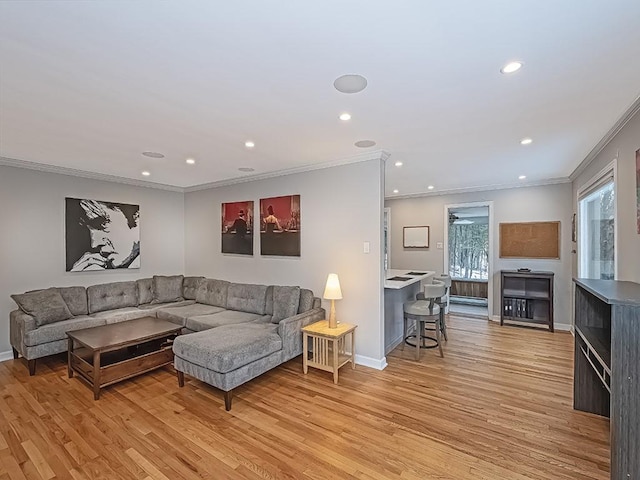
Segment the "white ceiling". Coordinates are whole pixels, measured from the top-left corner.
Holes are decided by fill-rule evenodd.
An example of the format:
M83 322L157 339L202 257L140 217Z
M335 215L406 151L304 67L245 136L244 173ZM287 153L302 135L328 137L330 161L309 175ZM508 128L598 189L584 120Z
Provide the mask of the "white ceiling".
M518 183L517 175L527 175L526 183L566 178L631 105L640 93L640 1L604 0L300 1L295 0L261 1L7 1L0 2L0 157L141 180L141 170L151 171L150 181L180 188L343 160L368 151L384 150L392 155L387 163L386 196L418 194L434 184L434 192ZM344 95L332 88L334 79L349 72L366 76L369 88L358 94ZM499 73L500 67L513 58L525 61L524 69L508 77ZM377 146L360 150L352 144L363 139L375 139ZM163 152L167 157L157 161L140 156L142 151ZM341 122L337 116L344 111L352 113L351 122ZM524 148L518 141L527 135L534 143ZM248 138L257 144L252 152L243 147ZM239 173L238 167L255 167L255 173ZM190 155L198 161L193 167L184 163Z

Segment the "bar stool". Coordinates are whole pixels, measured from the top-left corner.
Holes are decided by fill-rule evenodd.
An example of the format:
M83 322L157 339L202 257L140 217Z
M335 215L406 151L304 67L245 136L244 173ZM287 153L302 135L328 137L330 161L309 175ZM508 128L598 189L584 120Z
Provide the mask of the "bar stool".
M441 342L441 334L444 315L444 311L439 304L439 299L445 294L446 290L445 284L436 280L433 284L424 285L423 291L417 295L418 300L411 302L404 303L404 321L403 332L404 336L403 349L405 344L409 345L416 348L416 360L420 360L420 348L438 348L441 357L444 357ZM408 330L409 320L415 321L415 335L408 335ZM425 331L435 331L435 338L425 335ZM434 329L427 329L425 324L434 324ZM426 344L427 339L434 343L430 345ZM412 344L409 339L413 337L415 343Z
M445 341L448 341L447 329L446 320L446 315L448 312L450 300L450 293L452 281L451 276L446 274L441 274L433 279L441 282L445 284L446 291L445 295L441 297L439 305L444 310L442 324L442 332Z

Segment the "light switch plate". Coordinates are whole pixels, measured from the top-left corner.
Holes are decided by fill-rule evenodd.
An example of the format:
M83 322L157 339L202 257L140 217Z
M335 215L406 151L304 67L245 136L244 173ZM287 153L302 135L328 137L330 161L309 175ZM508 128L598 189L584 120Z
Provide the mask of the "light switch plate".
M363 245L363 253L367 254L370 253L370 242L366 241L365 241Z
M436 244L436 248L439 249L443 249L444 247L444 246L443 242L437 242Z

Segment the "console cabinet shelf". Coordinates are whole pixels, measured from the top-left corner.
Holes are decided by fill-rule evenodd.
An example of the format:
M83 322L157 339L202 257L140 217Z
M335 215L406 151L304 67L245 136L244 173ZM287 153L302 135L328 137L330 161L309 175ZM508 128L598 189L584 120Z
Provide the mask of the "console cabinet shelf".
M552 333L554 329L553 310L554 273L550 272L538 272L532 271L528 272L501 270L501 325L512 322L522 325L530 325L535 324L546 325Z
M574 279L575 287L575 340L574 363L574 409L610 417L611 451L611 480L640 479L640 284L609 280Z

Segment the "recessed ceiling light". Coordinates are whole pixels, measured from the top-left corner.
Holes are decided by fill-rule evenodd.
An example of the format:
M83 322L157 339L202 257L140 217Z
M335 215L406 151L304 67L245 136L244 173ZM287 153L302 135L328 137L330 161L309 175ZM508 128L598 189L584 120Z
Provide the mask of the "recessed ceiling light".
M196 163L194 159L190 158L188 158L187 160L186 158L186 163L192 165Z
M358 141L354 144L356 147L363 148L371 147L376 145L376 142L371 140L360 140L362 141Z
M522 180L526 179L526 175L521 175L518 177L521 181Z
M334 82L334 87L342 93L351 94L360 92L366 88L367 84L366 78L360 75L354 74L348 74L338 77Z
M255 171L255 169L250 167L239 167L238 170L242 172L251 172Z
M400 192L399 191L398 189L394 189L393 192L394 193L396 194Z
M148 171L143 171L141 172L143 176L150 176L150 172Z
M394 165L397 167L401 167L403 164L404 163L400 161L396 161Z
M433 185L429 185L427 188L429 189L427 190L433 190L434 188L434 186Z
M339 116L340 120L345 121L347 121L351 119L351 115L350 114L345 112L346 113L343 113Z
M142 155L147 157L159 159L165 157L165 155L161 153L148 151L144 151L146 152L142 152Z
M253 148L255 147L255 143L252 141L246 141L245 143L245 147L249 148Z
M528 137L527 138L523 138L520 142L521 145L528 145L532 143L532 139Z
M514 73L515 72L522 68L523 64L522 62L518 61L514 61L507 63L505 66L500 69L501 73L506 74Z

